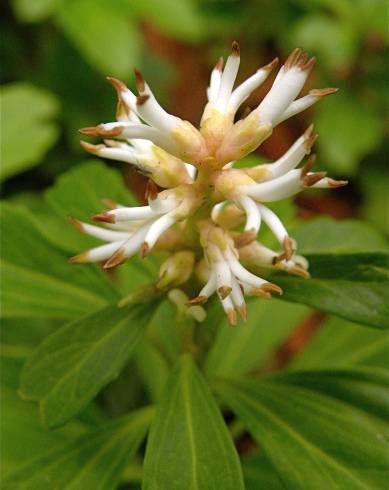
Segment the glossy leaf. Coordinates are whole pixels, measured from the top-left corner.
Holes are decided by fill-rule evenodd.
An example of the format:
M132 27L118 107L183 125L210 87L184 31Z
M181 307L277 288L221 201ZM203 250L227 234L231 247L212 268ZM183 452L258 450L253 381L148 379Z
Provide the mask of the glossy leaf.
M59 448L47 449L44 454L21 466L8 476L3 483L3 489L28 490L33 488L37 490L49 490L56 488L66 490L112 490L119 482L120 476L126 464L136 452L145 434L153 414L153 409L147 408L118 419L73 440Z
M386 332L366 328L357 324L348 322L340 318L334 317L328 320L323 324L304 348L298 353L289 366L293 369L321 369L329 367L341 366L362 365L374 366L384 368L388 368L389 356L389 338Z
M282 343L288 335L303 319L309 311L306 307L273 299L270 301L255 299L248 302L248 318L246 323L241 325L237 328L230 328L225 317L219 327L217 336L206 361L206 372L213 375L224 376L238 376L246 374L252 369L259 367L271 356L272 350Z
M359 220L352 220L350 219L338 221L323 215L294 229L292 235L296 239L298 246L298 253L304 254L331 253L343 253L375 251L383 249L388 249L388 242L377 230L367 223Z
M137 28L131 17L128 3L124 1L111 2L107 0L78 0L74 2L63 2L55 17L55 21L69 39L91 65L101 71L104 75L108 74L118 77L127 77L131 70L135 66L138 55L139 38Z
M161 398L148 440L145 460L143 490L200 490L211 489L236 490L243 489L243 485L239 460L229 434L222 417L203 377L189 357L184 357L171 373Z
M43 421L49 428L61 425L81 411L96 395L102 387L115 378L128 360L136 344L139 340L148 322L152 306L135 305L122 308L109 306L64 326L45 339L29 360L22 374L20 391L24 398L39 401Z
M2 316L7 317L31 317L72 318L100 307L108 302L117 300L118 296L117 292L104 273L95 266L73 267L68 262L68 255L58 248L49 243L31 213L21 208L6 204L2 205L2 278L4 287L2 289Z
M1 179L5 179L38 164L47 151L56 141L59 132L57 125L51 120L59 113L59 103L55 96L45 90L36 87L28 83L15 83L4 86L1 91L2 95L2 158Z
M217 390L223 401L229 405L262 447L286 488L300 489L313 488L317 490L339 487L358 489L385 488L388 476L387 452L388 448L385 436L388 408L387 390L388 376L383 371L342 370L338 371L298 372L288 375L281 375L262 380L221 382L217 383Z
M299 302L342 317L348 320L380 328L388 328L389 310L387 283L389 275L389 254L385 252L366 252L368 253L342 254L324 254L306 255L310 265L311 279L307 280L285 275L275 275L272 280L284 289L283 297L285 300Z

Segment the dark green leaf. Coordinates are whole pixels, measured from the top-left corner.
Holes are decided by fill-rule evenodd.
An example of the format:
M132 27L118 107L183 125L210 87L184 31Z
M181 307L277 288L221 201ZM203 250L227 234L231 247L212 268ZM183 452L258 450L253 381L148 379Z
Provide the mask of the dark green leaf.
M72 318L102 306L110 301L115 301L118 297L117 292L104 273L95 266L75 267L67 263L68 255L58 248L49 243L36 222L33 215L26 210L6 204L2 208L2 278L3 282L2 295L2 316L7 317L33 317Z
M217 336L206 361L206 370L208 374L220 376L238 376L246 374L252 369L260 366L271 355L272 349L278 346L299 323L309 311L307 308L294 304L283 303L275 299L268 301L258 299L248 302L248 321L237 328L230 328L225 318L219 328Z
M322 216L302 225L293 231L293 236L296 240L298 245L298 253L303 254L342 253L376 251L382 249L388 249L388 242L379 232L366 222L355 220L347 220L337 221L326 216Z
M94 0L76 0L63 2L55 17L56 23L89 63L103 73L122 78L127 76L136 64L138 56L139 36L136 25L131 17L130 6L126 1Z
M21 463L33 459L36 455L46 453L48 449L56 449L81 434L85 433L88 427L78 421L73 421L65 427L54 431L48 431L44 430L40 422L36 405L22 400L15 391L7 387L3 387L1 392L2 402L1 407L2 411L0 420L1 426L2 447L1 456L1 468L2 476L18 469ZM2 362L2 381L4 384L4 365Z
M120 309L115 306L109 306L97 312L90 314L59 329L42 343L31 357L24 369L21 382L21 393L25 398L39 401L43 420L48 427L54 427L64 423L83 409L96 395L102 387L115 378L128 360L135 346L142 334L153 310L152 306L131 305Z
M292 361L290 365L293 369L311 369L340 366L348 366L356 364L375 366L383 368L388 367L389 357L389 339L387 332L370 329L364 327L353 323L348 322L340 318L334 317L325 322L314 336L304 348Z
M58 448L47 450L45 454L36 458L20 467L3 481L3 489L31 490L50 490L54 489L69 490L109 490L116 488L123 470L129 459L134 456L145 434L153 414L153 409L147 408L111 422Z
M256 454L245 457L242 458L242 467L246 486L246 490L258 490L262 489L267 490L285 490L285 486L270 462L261 449L260 454Z
M200 490L211 489L236 490L243 489L241 470L237 455L231 439L222 417L202 376L189 357L183 357L170 375L159 404L156 417L153 422L146 450L143 490Z
M381 371L344 370L340 371L297 372L289 375L280 375L265 380L226 382L217 382L217 391L225 402L232 408L264 450L286 488L325 490L329 488L359 489L363 490L384 488L388 479L387 446L385 434L388 410L387 388L388 382L387 374Z
M303 303L321 310L335 314L349 320L379 328L388 328L389 308L387 281L389 274L389 256L387 252L366 253L342 254L329 253L325 254L306 255L310 265L311 279L307 280L290 276L280 275L274 276L273 280L284 289L283 299Z
M56 140L58 136L58 128L51 120L59 113L59 105L57 99L50 93L27 83L16 83L7 85L2 88L2 158L1 179L7 178L38 164L43 156Z

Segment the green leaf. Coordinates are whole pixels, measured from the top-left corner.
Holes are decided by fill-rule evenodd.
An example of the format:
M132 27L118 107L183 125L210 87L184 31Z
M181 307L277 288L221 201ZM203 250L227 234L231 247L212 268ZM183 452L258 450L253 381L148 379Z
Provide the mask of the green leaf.
M102 387L115 378L128 360L136 344L139 340L149 320L153 306L131 305L120 309L115 306L109 306L64 326L47 338L38 348L29 360L22 374L20 391L24 398L39 401L43 421L49 427L59 426L81 411L97 394Z
M58 248L49 243L36 222L33 215L26 210L7 204L2 204L2 234L1 238L2 260L2 278L4 287L2 289L2 316L6 317L65 318L71 318L95 309L118 299L117 292L104 273L95 266L79 267L74 267L67 262L69 256Z
M284 292L283 298L288 301L299 302L342 317L348 320L378 328L388 328L389 306L387 284L389 273L389 254L385 252L368 253L340 254L324 254L306 255L310 265L309 269L311 276L309 280L279 274L272 276L272 280L282 287Z
M364 365L388 368L389 354L389 340L387 332L370 329L364 327L353 323L348 322L340 318L334 317L326 321L314 335L307 345L296 356L289 365L293 369L321 369L325 367L332 367L358 365Z
M246 323L238 328L229 328L225 317L219 328L217 336L206 361L206 373L217 376L238 376L246 374L252 369L257 368L267 360L273 351L302 320L309 310L305 307L294 304L290 304L274 299L267 301L258 299L248 302L248 319Z
M114 421L88 433L59 448L51 449L44 454L21 466L14 472L7 476L3 483L3 489L28 490L49 490L56 488L63 490L110 490L116 487L119 482L122 471L129 460L133 457L144 437L153 414L153 409L146 408Z
M59 103L54 95L44 90L25 82L19 82L3 86L1 90L2 106L1 112L2 118L2 163L1 180L8 178L38 164L47 151L55 142L59 133L57 125L51 121L59 113Z
M70 0L63 3L55 17L55 21L69 39L91 65L103 73L122 78L127 77L137 62L140 42L137 27L131 16L130 4L123 0L114 2L107 0Z
M326 216L322 216L302 225L293 231L293 237L297 240L299 254L335 253L338 254L342 253L375 251L388 248L387 240L369 224L358 220L347 220L337 221L332 218Z
M261 450L259 454L250 455L247 457L242 458L242 467L246 486L246 490L257 490L261 489L268 490L285 490L285 486L283 485L282 481L264 453Z
M148 440L145 460L143 490L192 490L212 489L235 490L243 489L241 470L237 454L220 412L201 374L189 357L183 357L171 373L160 401Z
M45 19L49 16L56 10L63 0L35 0L32 2L29 0L12 0L12 6L16 16L20 21L25 22L36 22L41 21Z
M131 6L134 12L138 14L143 19L153 23L163 30L163 32L175 38L182 39L188 41L200 41L204 36L205 32L204 25L200 10L196 2L192 0L181 0L177 2L174 0L142 0L142 2L132 2Z
M315 125L317 132L321 135L318 141L319 153L327 168L339 175L350 175L357 171L360 160L379 145L383 136L383 129L382 119L350 94L339 94L330 98L318 107Z
M345 370L341 371L298 372L255 381L218 382L216 386L221 398L231 407L263 449L286 488L325 490L329 488L361 489L384 488L388 480L387 445L385 434L388 410L387 395L388 375L378 370Z

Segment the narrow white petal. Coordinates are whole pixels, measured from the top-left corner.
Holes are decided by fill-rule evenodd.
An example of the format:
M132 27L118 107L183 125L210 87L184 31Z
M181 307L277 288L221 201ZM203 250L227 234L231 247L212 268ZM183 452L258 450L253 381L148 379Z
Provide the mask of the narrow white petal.
M278 116L280 117L275 118L273 122L273 126L277 125L283 121L305 110L311 106L318 101L321 97L311 95L307 95L292 102L286 109L283 113Z
M285 238L288 237L288 233L281 221L275 213L270 209L263 205L258 203L257 205L260 212L264 221L278 240L280 244L283 244Z
M308 153L306 145L306 137L303 135L295 141L295 142L287 151L283 156L273 163L262 166L267 169L271 172L271 179L276 178L285 174L291 170L297 167L306 154Z
M208 101L213 102L215 101L219 92L221 80L222 73L219 67L215 67L212 71L211 74L210 83L209 87L207 91Z
M244 210L246 214L246 222L244 231L254 230L257 234L261 224L261 215L259 211L258 207L254 200L246 196L242 196L236 201Z
M287 198L299 192L303 189L303 183L300 178L301 174L301 169L295 169L273 180L266 182L252 185L248 187L247 194L257 200L264 202L271 202Z
M169 132L176 127L180 120L176 117L166 112L158 102L155 97L149 86L145 82L144 89L141 94L143 96L147 96L147 99L142 102L137 104L137 110L140 116L149 124L154 127L159 129L164 132Z
M235 278L236 277L232 276L232 287L231 298L235 306L240 307L244 305L245 303L244 297L241 289L238 282Z
M217 286L218 288L228 286L226 287L231 287L231 272L228 263L224 261L216 261L214 264L215 271L216 275Z
M99 239L111 242L125 240L129 238L130 234L129 232L123 232L115 231L85 223L80 223L82 231L89 235Z
M90 249L87 253L85 262L98 262L103 261L107 259L113 255L125 242L123 241L117 241L97 247Z
M302 70L298 67L293 67L284 73L284 74L273 86L255 111L259 116L260 122L269 122L273 124L284 113L287 108L295 99L301 90L306 80L309 73L307 70Z
M168 213L155 220L148 230L146 235L144 241L148 246L148 249L150 249L154 246L160 235L168 229L175 223L176 219L173 214Z
M243 102L250 96L250 94L264 82L268 76L270 72L270 70L266 68L260 69L254 74L247 79L233 91L229 100L228 108L234 113L235 113Z
M118 208L111 210L107 211L106 215L107 214L111 215L115 217L115 221L119 222L121 221L138 220L149 219L156 216L156 214L153 209L149 206L142 206L140 207L130 207Z
M97 153L100 157L128 163L135 165L138 165L139 161L139 154L133 149L127 145L127 148L121 147L107 147L99 149Z
M198 296L205 296L209 298L216 290L217 286L216 275L214 271L211 271L211 273L209 279L200 292Z
M150 223L143 224L144 225L131 235L131 236L123 245L123 253L125 257L129 257L137 252L140 248L145 238L148 231L152 225L150 227Z
M231 270L236 277L238 279L254 287L261 287L266 281L256 276L243 267L239 262L233 255L234 254L230 253L226 257L229 263Z
M240 62L240 57L238 53L234 50L228 58L224 69L221 78L220 86L217 97L216 102L216 106L220 111L224 111L227 107L228 102L231 95L238 71Z
M230 296L225 297L227 298L222 299L219 297L220 300L223 308L225 312L227 315L232 311L234 310L234 306L232 300Z

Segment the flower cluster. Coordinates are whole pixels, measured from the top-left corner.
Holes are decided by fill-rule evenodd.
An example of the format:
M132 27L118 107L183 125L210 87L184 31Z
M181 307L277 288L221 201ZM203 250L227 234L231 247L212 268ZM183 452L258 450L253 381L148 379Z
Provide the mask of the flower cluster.
M333 88L312 90L305 96L297 98L315 62L301 49L295 49L281 67L269 91L260 104L246 116L236 121L236 113L242 104L255 89L263 83L278 63L277 59L260 69L240 85L234 88L240 61L239 45L234 42L225 66L221 57L211 74L207 103L198 129L188 122L170 114L162 108L140 73L136 71L137 96L119 80L108 78L118 93L116 121L82 129L84 135L103 137L104 144L81 143L85 150L101 157L129 163L149 178L146 195L148 206L133 207L111 202L111 209L92 217L103 226L72 221L82 231L108 243L71 258L74 263L103 261L105 270L117 266L139 251L143 258L152 249L170 251L169 257L161 267L157 288L167 289L183 284L194 274L203 285L197 297L191 300L190 304L204 304L213 293L217 294L231 324L237 324L237 314L246 319L245 294L269 299L272 293L282 294L280 287L252 273L259 268L276 268L308 278L306 259L295 254L296 244L274 212L264 204L290 197L306 188L333 188L345 185L347 181L337 181L327 177L325 172L312 172L315 159L313 155L299 168L305 156L309 154L316 138L311 125L282 157L274 162L247 168L234 168L234 163L256 149L270 135L277 124L309 107L323 97L336 92ZM275 252L256 240L263 221L279 242L280 250Z

